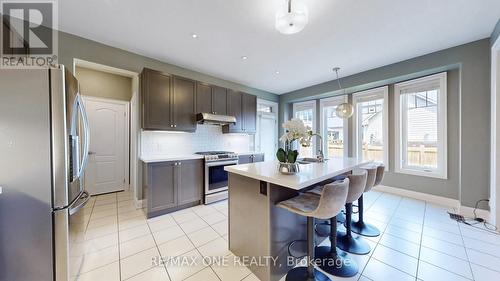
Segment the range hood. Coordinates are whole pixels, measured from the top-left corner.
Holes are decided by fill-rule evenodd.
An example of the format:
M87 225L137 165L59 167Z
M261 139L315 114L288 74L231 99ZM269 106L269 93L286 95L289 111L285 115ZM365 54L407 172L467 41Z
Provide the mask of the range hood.
M224 115L220 115L208 113L197 113L196 118L197 122L201 124L207 124L222 125L235 124L236 122L236 117L232 116Z

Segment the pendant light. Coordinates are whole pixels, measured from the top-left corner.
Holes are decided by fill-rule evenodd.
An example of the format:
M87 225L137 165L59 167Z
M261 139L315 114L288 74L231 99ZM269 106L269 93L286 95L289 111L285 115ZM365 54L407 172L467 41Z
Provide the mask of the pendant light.
M275 23L275 27L280 33L285 34L292 34L297 33L304 29L308 22L308 11L306 6L299 0L284 0L284 4L282 8L276 13Z
M342 103L338 105L336 109L336 113L337 117L344 119L347 119L353 116L354 110L353 106L349 103ZM332 69L336 73L336 77L338 84L339 88L341 91L342 89L345 96L345 90L343 90L341 85L338 72L339 72L340 68L336 67Z

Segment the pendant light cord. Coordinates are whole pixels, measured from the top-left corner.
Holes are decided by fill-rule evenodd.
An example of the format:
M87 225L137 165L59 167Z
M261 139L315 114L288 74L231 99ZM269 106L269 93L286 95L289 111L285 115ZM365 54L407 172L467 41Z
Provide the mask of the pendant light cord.
M343 94L345 94L345 90L342 88L338 72L339 70L339 68L337 67L332 70L334 70L336 74L336 79L339 87L340 88L338 89L343 91Z

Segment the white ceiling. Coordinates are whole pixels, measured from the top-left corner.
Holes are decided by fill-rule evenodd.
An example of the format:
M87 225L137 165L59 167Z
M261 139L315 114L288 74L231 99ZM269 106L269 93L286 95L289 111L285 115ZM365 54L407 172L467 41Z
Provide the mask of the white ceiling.
M292 35L282 35L274 29L275 12L283 0L60 0L59 5L59 27L63 31L214 76L278 94L284 93L334 79L331 67L341 66L341 76L349 75L483 38L489 37L500 15L500 0L304 0L309 9L309 23L302 32ZM198 35L197 40L190 37L194 32ZM240 56L248 56L248 60L242 60Z

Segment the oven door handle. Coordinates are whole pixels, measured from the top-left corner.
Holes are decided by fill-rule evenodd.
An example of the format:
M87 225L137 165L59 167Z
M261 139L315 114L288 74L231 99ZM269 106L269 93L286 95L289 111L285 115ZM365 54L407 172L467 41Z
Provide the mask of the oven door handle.
M206 166L211 167L215 166L232 165L237 165L238 163L238 161L237 160L233 160L231 161L218 161L206 163Z

